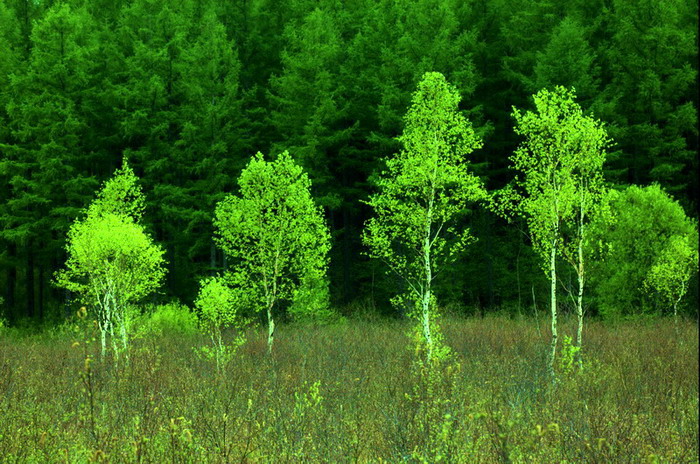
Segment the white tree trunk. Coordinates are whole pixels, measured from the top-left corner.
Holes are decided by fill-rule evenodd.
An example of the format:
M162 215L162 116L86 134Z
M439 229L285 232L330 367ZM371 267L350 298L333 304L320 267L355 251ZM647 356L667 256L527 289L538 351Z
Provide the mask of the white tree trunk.
M104 361L104 359L106 355L106 336L107 328L104 324L104 323L100 325L101 345L101 357Z
M428 361L432 359L433 342L430 324L430 309L432 273L430 261L430 252L429 235L426 235L424 243L424 261L425 281L423 289L422 302L422 320L423 332L426 345Z
M558 337L557 330L557 312L556 289L556 251L557 241L553 240L550 256L550 280L551 288L550 286L551 294L551 333L552 331L551 347L549 359L549 369L550 375L554 380L555 376L554 368L556 356L556 350Z
M422 312L421 317L422 322L424 339L426 344L426 352L428 361L432 361L433 349L433 341L430 320L431 286L432 277L431 258L431 237L432 215L433 202L434 192L431 192L431 197L429 202L424 232L423 250L424 266L424 283L422 287L423 292L422 296L421 307Z
M576 354L576 361L580 370L582 367L582 337L584 320L583 317L583 309L582 305L585 279L583 251L582 238L578 244L578 296L576 309L578 322L576 344L579 350Z
M274 339L275 323L272 314L273 301L268 301L267 309L268 327L268 352L271 356L272 350Z

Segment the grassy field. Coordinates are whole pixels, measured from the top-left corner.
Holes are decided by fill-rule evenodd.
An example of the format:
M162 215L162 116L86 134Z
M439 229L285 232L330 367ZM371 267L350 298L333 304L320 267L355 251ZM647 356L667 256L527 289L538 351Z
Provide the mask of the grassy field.
M698 331L696 322L648 321L609 325L591 321L585 333L585 369L581 373L560 371L561 382L552 386L547 378L545 364L549 336L544 321L485 318L444 320L445 341L456 351L458 364L428 382L415 372L406 321L354 321L328 327L282 326L278 331L273 357L268 357L264 332L255 330L223 373L218 374L215 365L196 356L192 347L206 343L204 336L168 334L134 341L129 363L114 367L110 361L85 362L86 354L97 353L95 344L84 344L86 332L65 330L31 336L9 333L0 336L0 461L5 462L384 462L546 463L647 462L689 463L698 461ZM574 334L573 322L564 321L562 332Z

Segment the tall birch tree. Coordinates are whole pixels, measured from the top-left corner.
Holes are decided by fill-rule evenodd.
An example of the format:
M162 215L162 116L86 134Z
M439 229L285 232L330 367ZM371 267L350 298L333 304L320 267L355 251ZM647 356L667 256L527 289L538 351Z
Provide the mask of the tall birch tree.
M573 92L557 86L554 91L542 90L534 96L536 112L513 109L513 115L516 121L515 133L525 138L510 158L513 166L519 173L512 184L503 191L500 204L505 206L504 212L514 213L526 219L532 244L542 260L542 266L550 279L551 340L549 362L550 375L555 378L554 367L558 337L557 326L557 257L562 245L562 226L573 218L577 188L575 176L575 162L581 140L581 134L577 127L577 118L582 110L575 104Z
M606 216L608 210L604 201L605 189L603 175L603 166L606 156L606 149L611 143L601 122L589 116L585 116L578 104L574 103L575 95L573 91L562 93L571 98L566 119L562 121L562 125L568 128L567 138L564 142L569 152L573 180L575 184L573 203L573 214L565 219L564 230L560 250L563 257L572 267L576 273L578 286L576 300L577 327L576 346L579 348L576 353L577 366L582 367L581 353L584 321L583 298L586 279L586 259L590 238L589 224L598 216Z
M227 280L248 293L247 297L257 309L266 313L268 326L268 350L271 355L274 340L275 326L275 315L281 302L291 303L308 282L326 282L327 256L330 246L329 233L319 206L315 204L310 192L311 183L307 175L287 152L282 152L275 161L265 161L261 152L254 156L239 177L240 195L229 195L216 206L214 225L217 233L216 240L221 247L233 260L233 269L227 274Z
M402 278L408 289L408 294L397 298L395 302L407 301L414 308L411 315L419 321L428 360L432 359L436 345L436 331L433 325L436 305L432 284L439 269L456 256L473 238L468 228L458 229L454 221L466 212L470 203L486 197L480 179L471 172L467 156L482 145L469 122L458 110L460 94L440 73L431 72L425 74L412 98L412 104L404 119L405 128L398 140L404 146L401 151L386 161L387 170L380 175L376 182L379 191L367 202L374 210L376 216L368 221L364 233L364 243L370 248L370 256L383 260L391 270Z

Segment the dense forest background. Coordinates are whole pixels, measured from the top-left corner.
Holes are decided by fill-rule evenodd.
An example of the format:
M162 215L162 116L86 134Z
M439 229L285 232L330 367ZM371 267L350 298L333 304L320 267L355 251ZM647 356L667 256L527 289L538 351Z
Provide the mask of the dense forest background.
M71 297L52 285L53 274L65 261L65 237L70 225L126 155L141 180L149 203L144 220L153 235L167 250L168 280L157 300L177 299L190 304L196 295L198 278L223 270L227 260L212 242L214 204L236 189L237 175L256 151L272 155L288 149L310 174L316 199L323 207L334 238L330 266L331 295L335 307L389 310L388 299L396 285L380 263L368 259L359 237L370 212L364 202L372 191L372 175L382 169L381 158L394 153L411 93L425 71L439 71L462 92L462 106L485 143L473 156L474 168L491 190L502 187L513 177L508 158L520 141L513 131L512 106L531 108L533 92L557 84L575 87L581 107L603 121L615 143L606 163L606 180L613 186L658 183L681 203L689 216L697 217L698 4L687 0L424 0L410 1L382 0L72 0L0 0L0 273L5 315L11 320L61 317ZM442 304L467 312L503 309L530 312L534 300L543 302L548 283L529 245L524 226L508 224L483 208L475 208L466 222L478 240L455 266L443 272L438 290Z

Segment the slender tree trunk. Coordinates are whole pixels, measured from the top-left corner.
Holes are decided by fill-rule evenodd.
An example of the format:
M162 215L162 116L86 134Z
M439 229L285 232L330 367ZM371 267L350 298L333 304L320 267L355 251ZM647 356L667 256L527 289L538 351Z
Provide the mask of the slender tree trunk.
M212 333L211 337L216 350L216 354L217 372L221 373L223 369L224 344L220 326L217 325L211 332Z
M278 241L277 247L278 246L275 257L273 269L273 275L271 287L265 282L264 287L266 292L267 304L268 330L268 352L271 357L272 354L272 350L274 338L275 325L272 312L275 303L277 299L278 281L277 283L278 273L278 268L280 253L280 245Z
M534 289L534 285L532 285L531 288L532 296L533 308L534 316L535 314L536 325L539 337L542 338L542 336L539 323L538 310L536 302L536 298Z
M110 338L115 364L118 364L121 352L119 345L119 336L117 332L121 331L122 321L119 312L119 308L116 303L113 293L110 299L111 313L110 334Z
M557 313L556 290L556 250L557 242L555 239L552 244L550 255L550 278L551 300L551 333L552 331L551 347L549 359L549 369L550 375L554 380L555 376L554 367L555 363L557 342L558 338L557 329Z
M99 323L101 346L101 359L104 360L106 355L106 337L108 329L108 323L103 317L100 324Z
M107 334L110 330L111 319L108 297L106 295L102 297L98 296L98 311L97 318L100 332L101 348L101 359L104 360L106 356Z
M583 368L582 359L582 337L584 320L583 317L583 305L582 307L585 280L584 267L583 248L582 239L580 239L578 245L578 292L577 305L576 309L578 322L577 329L576 345L578 348L576 355L576 359L579 369Z
M677 299L675 300L673 305L674 317L676 324L678 323L678 305L682 299L685 294L687 289L686 284L683 284L681 290Z
M427 355L428 361L432 360L433 343L430 322L430 311L431 289L432 273L430 257L430 223L431 211L429 208L423 247L425 280L423 288L422 302L422 322L424 338L426 343Z
M272 312L274 301L268 298L267 312L268 324L268 352L271 356L273 346L274 338L275 324L273 319Z

